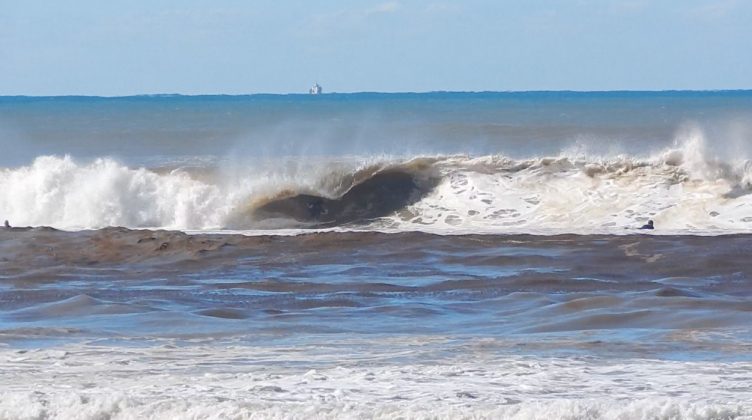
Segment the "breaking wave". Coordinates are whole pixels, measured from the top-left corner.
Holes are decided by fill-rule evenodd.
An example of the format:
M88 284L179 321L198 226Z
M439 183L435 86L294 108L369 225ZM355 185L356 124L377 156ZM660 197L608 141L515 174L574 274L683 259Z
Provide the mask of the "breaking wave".
M161 228L189 230L355 227L359 229L488 232L556 230L568 232L618 231L653 220L659 229L678 231L749 231L752 227L752 164L745 160L721 160L708 151L701 134L695 133L676 146L647 157L627 156L604 157L575 154L515 160L501 155L478 156L423 156L397 159L384 157L347 161L291 161L246 167L180 168L131 168L107 157L81 163L68 156L40 156L27 166L0 170L0 216L16 225L46 225L66 229L82 229L115 226Z
M290 362L290 348L268 349L256 347L162 346L121 349L100 345L81 348L72 346L59 350L0 350L3 375L16 379L19 375L16 371L29 365L42 367L25 374L28 380L12 380L0 392L0 417L16 419L189 418L277 419L428 418L434 419L483 418L525 419L749 419L752 415L748 377L749 363L680 362L629 359L609 362L593 358L500 357L477 350L464 360L450 359L450 363L406 363L404 350L398 365L381 362L384 353L365 353L379 362L366 366L352 366L340 348L335 366L320 363L327 356L296 348L296 367L241 362L253 358L274 356L278 363Z

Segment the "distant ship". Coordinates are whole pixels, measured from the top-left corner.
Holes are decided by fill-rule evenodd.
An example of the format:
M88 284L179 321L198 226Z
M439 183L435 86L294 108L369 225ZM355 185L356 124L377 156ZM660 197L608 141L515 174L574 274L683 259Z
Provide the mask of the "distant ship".
M323 93L322 92L322 87L317 83L315 83L314 86L309 89L309 94L316 95Z

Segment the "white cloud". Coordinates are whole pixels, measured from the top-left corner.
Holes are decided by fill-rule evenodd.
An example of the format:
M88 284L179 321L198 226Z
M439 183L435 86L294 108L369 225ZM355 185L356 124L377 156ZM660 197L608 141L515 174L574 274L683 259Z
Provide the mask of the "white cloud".
M710 1L707 1L689 10L689 14L691 17L709 20L714 20L723 18L729 15L737 8L739 1L737 0L714 0Z
M364 14L369 15L383 13L393 13L401 8L401 3L394 1L390 1L388 2L384 2L366 10Z
M463 9L460 5L451 3L441 2L436 3L432 3L428 5L425 9L426 12L431 13L455 13L459 12Z

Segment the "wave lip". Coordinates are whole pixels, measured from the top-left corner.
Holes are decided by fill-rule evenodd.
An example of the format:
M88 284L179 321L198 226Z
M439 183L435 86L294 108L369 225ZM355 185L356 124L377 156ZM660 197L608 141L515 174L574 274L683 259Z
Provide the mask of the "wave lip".
M399 210L417 202L428 192L428 188L420 188L411 173L392 170L377 173L360 183L353 186L340 197L334 199L308 194L300 194L271 201L255 209L252 216L258 220L282 218L319 226L338 225L356 222L365 223L370 220L388 216Z
M647 157L625 156L606 157L575 155L514 159L503 156L421 156L409 158L370 158L341 162L322 161L232 169L224 167L162 169L130 168L106 157L82 164L69 157L42 156L26 167L0 170L0 218L9 219L13 225L44 225L73 230L114 226L192 230L279 230L285 228L327 228L406 231L419 230L440 233L625 233L653 219L658 232L723 233L752 231L752 162L742 159L730 161L720 159L707 148L701 135L695 133L675 147Z

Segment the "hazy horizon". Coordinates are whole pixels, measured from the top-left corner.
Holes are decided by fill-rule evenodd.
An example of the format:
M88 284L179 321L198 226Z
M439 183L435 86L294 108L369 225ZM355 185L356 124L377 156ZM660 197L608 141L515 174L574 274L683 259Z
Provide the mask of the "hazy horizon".
M664 94L677 93L715 93L752 92L752 88L727 89L673 89L653 90L631 89L597 90L571 90L567 89L555 90L507 90L497 91L491 90L469 91L444 91L440 90L426 91L334 91L330 92L324 91L319 95L411 95L434 94L466 94L470 95L477 94L543 94L547 93L558 94L598 94L621 93L631 94L648 93ZM187 94L174 92L147 92L121 95L99 95L77 94L45 95L27 95L23 94L13 95L0 95L0 98L63 98L67 97L100 98L106 99L111 98L150 97L190 97L213 96L294 96L298 95L309 96L309 92L255 92L233 93L191 93Z
M165 1L108 4L87 0L70 5L47 0L32 3L0 1L3 7L0 23L0 95L59 96L127 96L143 94L207 94L304 93L316 81L328 92L547 91L610 91L731 90L752 88L752 55L746 53L745 39L752 39L752 2L699 0L654 2L643 0L608 0L600 2L549 0L510 2L418 0L412 1L365 0L343 3L331 0L319 1L313 9L307 2L256 2L188 0L180 3Z

